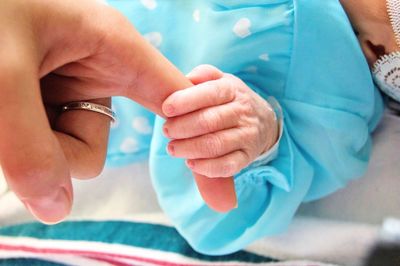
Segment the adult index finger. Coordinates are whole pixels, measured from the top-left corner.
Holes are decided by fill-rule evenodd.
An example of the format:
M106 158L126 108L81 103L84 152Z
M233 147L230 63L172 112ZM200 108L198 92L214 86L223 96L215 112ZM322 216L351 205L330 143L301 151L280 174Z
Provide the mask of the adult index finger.
M125 36L129 36L125 43L132 45L124 51L132 54L125 54L126 61L124 67L133 73L137 73L135 80L121 95L131 99L144 106L154 112L164 117L169 116L162 107L166 99L173 93L193 86L189 79L182 74L172 63L153 47L135 30L132 27ZM212 179L193 173L197 184L201 194L206 203L213 209L219 211L227 211L233 208L237 203L233 179L234 178ZM124 27L122 20L119 25ZM217 195L214 190L218 190ZM128 24L130 22L124 21Z
M209 178L205 176L193 172L199 191L203 199L212 210L219 212L224 213L232 210L237 207L237 200L233 178Z

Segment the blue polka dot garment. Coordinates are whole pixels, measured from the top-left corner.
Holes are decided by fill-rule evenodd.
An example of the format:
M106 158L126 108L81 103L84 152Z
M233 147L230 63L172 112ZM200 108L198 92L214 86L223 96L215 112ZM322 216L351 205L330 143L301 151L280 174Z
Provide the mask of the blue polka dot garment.
M185 73L200 64L211 64L242 79L253 89L263 97L274 96L283 109L284 128L277 156L260 164L253 164L234 177L239 204L237 209L224 214L214 212L205 205L198 192L190 171L186 168L183 160L171 158L164 149L169 141L162 136L163 119L152 115L138 106L121 99L115 99L114 104L119 118L119 126L113 129L110 142L109 165L120 165L142 158L150 147L150 169L154 185L161 206L185 239L199 252L216 255L234 252L262 237L274 235L285 230L302 202L319 198L335 191L351 180L360 177L365 172L371 152L371 141L370 134L379 121L383 108L380 96L373 83L369 69L343 8L337 0L140 0L115 0L109 2L125 14L145 37Z
M116 114L116 121L112 124L107 157L107 166L115 167L122 166L139 161L148 160L150 145L152 137L155 119L155 115L148 111L138 104L122 97L113 97L112 107Z

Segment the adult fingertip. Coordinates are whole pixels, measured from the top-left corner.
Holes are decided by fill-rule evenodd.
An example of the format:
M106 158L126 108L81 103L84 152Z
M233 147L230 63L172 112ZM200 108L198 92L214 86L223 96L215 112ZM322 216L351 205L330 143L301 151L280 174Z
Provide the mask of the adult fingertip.
M210 178L203 176L195 174L196 181L201 195L203 199L210 209L220 213L226 213L238 207L238 204L235 189L234 181L232 177L228 178Z
M70 214L72 206L72 196L66 188L62 187L51 197L47 197L38 199L34 199L24 200L23 202L26 207L35 218L44 223L49 225L54 224L61 222Z
M221 213L227 213L237 208L238 206L236 200L234 201L230 200L232 201L216 202L209 201L209 202L206 201L209 208L210 208L216 212Z
M218 200L216 201L212 199L204 200L206 201L208 206L216 212L223 213L227 213L237 208L238 208L238 204L235 193L234 193L228 192L230 193L224 194L226 195L224 200Z

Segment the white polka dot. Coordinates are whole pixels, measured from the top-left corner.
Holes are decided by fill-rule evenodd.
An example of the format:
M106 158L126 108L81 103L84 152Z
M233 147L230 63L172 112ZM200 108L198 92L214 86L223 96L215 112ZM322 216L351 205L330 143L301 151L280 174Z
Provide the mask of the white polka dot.
M158 32L152 32L147 34L146 35L145 33L144 38L155 47L158 48L161 46L163 39L162 34Z
M261 54L259 57L260 60L265 61L266 61L266 62L270 60L269 55L270 54L264 53L266 54Z
M244 71L248 73L255 74L258 72L258 68L255 66L251 66L247 67Z
M126 138L123 142L120 147L120 150L124 153L132 153L138 151L139 148L137 140L132 138Z
M251 25L251 21L247 18L242 18L237 22L233 28L233 32L239 37L241 38L245 38L251 35L251 29L250 31Z
M156 8L157 7L157 3L156 0L141 0L142 5L146 7L147 9L152 10Z
M132 127L138 132L142 134L151 134L153 130L152 126L150 124L149 120L145 117L137 117L133 119L132 123Z
M194 10L193 15L193 20L198 23L199 21L200 23L201 18L201 14L199 9L195 9L197 10Z

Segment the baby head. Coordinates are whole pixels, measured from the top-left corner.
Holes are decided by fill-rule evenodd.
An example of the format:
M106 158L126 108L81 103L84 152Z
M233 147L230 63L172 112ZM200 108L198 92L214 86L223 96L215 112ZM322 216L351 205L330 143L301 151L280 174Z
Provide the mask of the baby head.
M376 83L380 89L392 98L400 102L400 0L340 0L349 17L357 34L362 49L371 68Z

